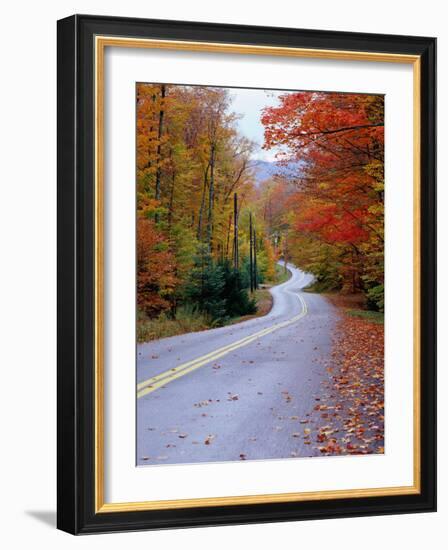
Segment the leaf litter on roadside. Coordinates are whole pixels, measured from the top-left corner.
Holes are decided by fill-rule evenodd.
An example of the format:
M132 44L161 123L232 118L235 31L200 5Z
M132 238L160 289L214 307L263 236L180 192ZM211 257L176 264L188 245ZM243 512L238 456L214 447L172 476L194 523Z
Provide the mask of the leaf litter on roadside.
M330 364L325 365L327 377L322 381L320 394L314 397L316 403L309 415L316 428L304 430L304 443L311 446L315 454L325 455L364 454L377 454L384 453L384 335L383 326L358 318L343 315L337 324Z

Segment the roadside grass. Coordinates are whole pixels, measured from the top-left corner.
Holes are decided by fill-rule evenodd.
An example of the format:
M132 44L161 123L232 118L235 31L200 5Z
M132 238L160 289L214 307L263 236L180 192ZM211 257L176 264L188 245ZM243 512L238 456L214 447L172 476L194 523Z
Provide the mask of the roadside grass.
M174 318L164 313L157 318L153 319L148 319L144 314L139 313L137 317L137 339L138 343L142 343L159 339L188 333L201 331L213 328L213 323L207 316L185 306L179 307ZM287 281L292 275L290 270L285 271L283 266L276 264L276 279L268 284L261 284L259 289L254 292L252 296L256 299L257 309L256 313L233 318L228 320L224 325L231 325L254 318L266 315L271 309L273 305L273 298L269 290L270 286L281 284Z
M304 293L305 292L322 294L327 293L331 290L329 288L325 283L315 280L314 282L307 286L303 288Z
M228 325L236 324L240 322L267 315L272 308L273 304L273 298L269 290L273 286L281 284L285 282L291 278L292 274L288 268L285 273L284 266L276 264L275 269L275 279L266 281L265 283L260 284L260 287L250 296L256 299L257 310L255 313L233 318L226 323Z
M267 314L271 310L273 303L273 298L270 292L267 288L261 288L254 291L254 296L256 300L257 306L257 312L253 316L263 316Z
M148 319L143 316L139 315L137 319L137 341L141 343L172 336L193 332L201 331L210 328L211 324L210 320L203 314L197 312L193 312L190 308L180 307L177 312L175 318L172 318L163 313L157 319Z
M350 316L361 318L372 322L376 324L384 324L384 313L376 311L352 309L348 309L344 311Z
M263 285L263 287L259 288L251 295L256 301L257 310L255 313L233 318L228 321L225 325L231 325L239 323L248 320L266 315L271 310L273 303L273 298L267 287L267 285Z
M349 316L365 320L377 324L384 324L384 312L369 310L366 307L366 299L364 295L360 293L354 294L344 294L333 292L321 293L330 300L336 307L341 309Z
M275 267L276 271L276 280L272 283L277 285L283 283L290 279L292 275L291 271L288 268L285 272L284 266L278 264L277 263Z
M188 333L201 331L214 328L211 320L206 316L189 308L184 307L180 307L177 312L175 318L170 317L163 313L157 318L153 319L148 319L143 315L139 315L137 319L137 339L138 343L142 343L159 339ZM252 296L256 301L257 309L256 313L232 318L227 320L223 325L231 325L254 318L264 316L271 310L273 303L273 298L265 284L264 287L256 290Z

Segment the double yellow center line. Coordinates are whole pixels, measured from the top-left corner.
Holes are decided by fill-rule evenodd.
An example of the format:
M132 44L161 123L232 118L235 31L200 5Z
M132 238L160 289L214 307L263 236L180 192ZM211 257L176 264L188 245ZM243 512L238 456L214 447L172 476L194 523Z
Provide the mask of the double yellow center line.
M269 334L294 323L305 316L308 311L307 306L302 296L297 294L302 306L302 311L297 315L286 321L278 323L242 339L213 351L196 359L184 363L137 384L137 398L140 398L164 386L170 382L187 374L240 348L249 344L263 336Z

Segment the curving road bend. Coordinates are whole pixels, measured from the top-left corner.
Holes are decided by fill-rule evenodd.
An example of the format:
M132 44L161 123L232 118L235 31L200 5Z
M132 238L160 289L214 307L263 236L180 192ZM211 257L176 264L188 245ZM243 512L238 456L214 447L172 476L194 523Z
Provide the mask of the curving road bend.
M137 349L137 448L136 461L138 465L170 464L311 456L313 452L296 433L304 432L300 420L313 409L324 371L323 360L331 353L331 336L337 317L333 307L323 296L301 292L312 280L312 276L288 263L292 276L288 281L271 289L275 304L267 315L230 326L167 338L139 345Z

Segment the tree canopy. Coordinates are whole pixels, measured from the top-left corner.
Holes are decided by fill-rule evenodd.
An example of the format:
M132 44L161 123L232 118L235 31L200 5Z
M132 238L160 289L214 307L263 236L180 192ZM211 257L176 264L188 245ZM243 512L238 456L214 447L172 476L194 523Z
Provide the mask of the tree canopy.
M380 95L316 92L290 92L279 95L277 105L266 107L260 115L264 130L264 149L279 152L273 175L261 182L256 179L253 157L257 147L238 130L238 115L232 109L232 99L228 89L223 88L142 83L137 85L137 300L140 313L150 319L163 315L175 317L179 307L186 306L204 314L211 324L225 323L227 319L255 311L257 303L247 294L254 281L275 280L275 262L282 257L317 276L316 289L366 294L368 306L382 311L384 305L384 98ZM234 194L238 196L237 211L234 202Z

